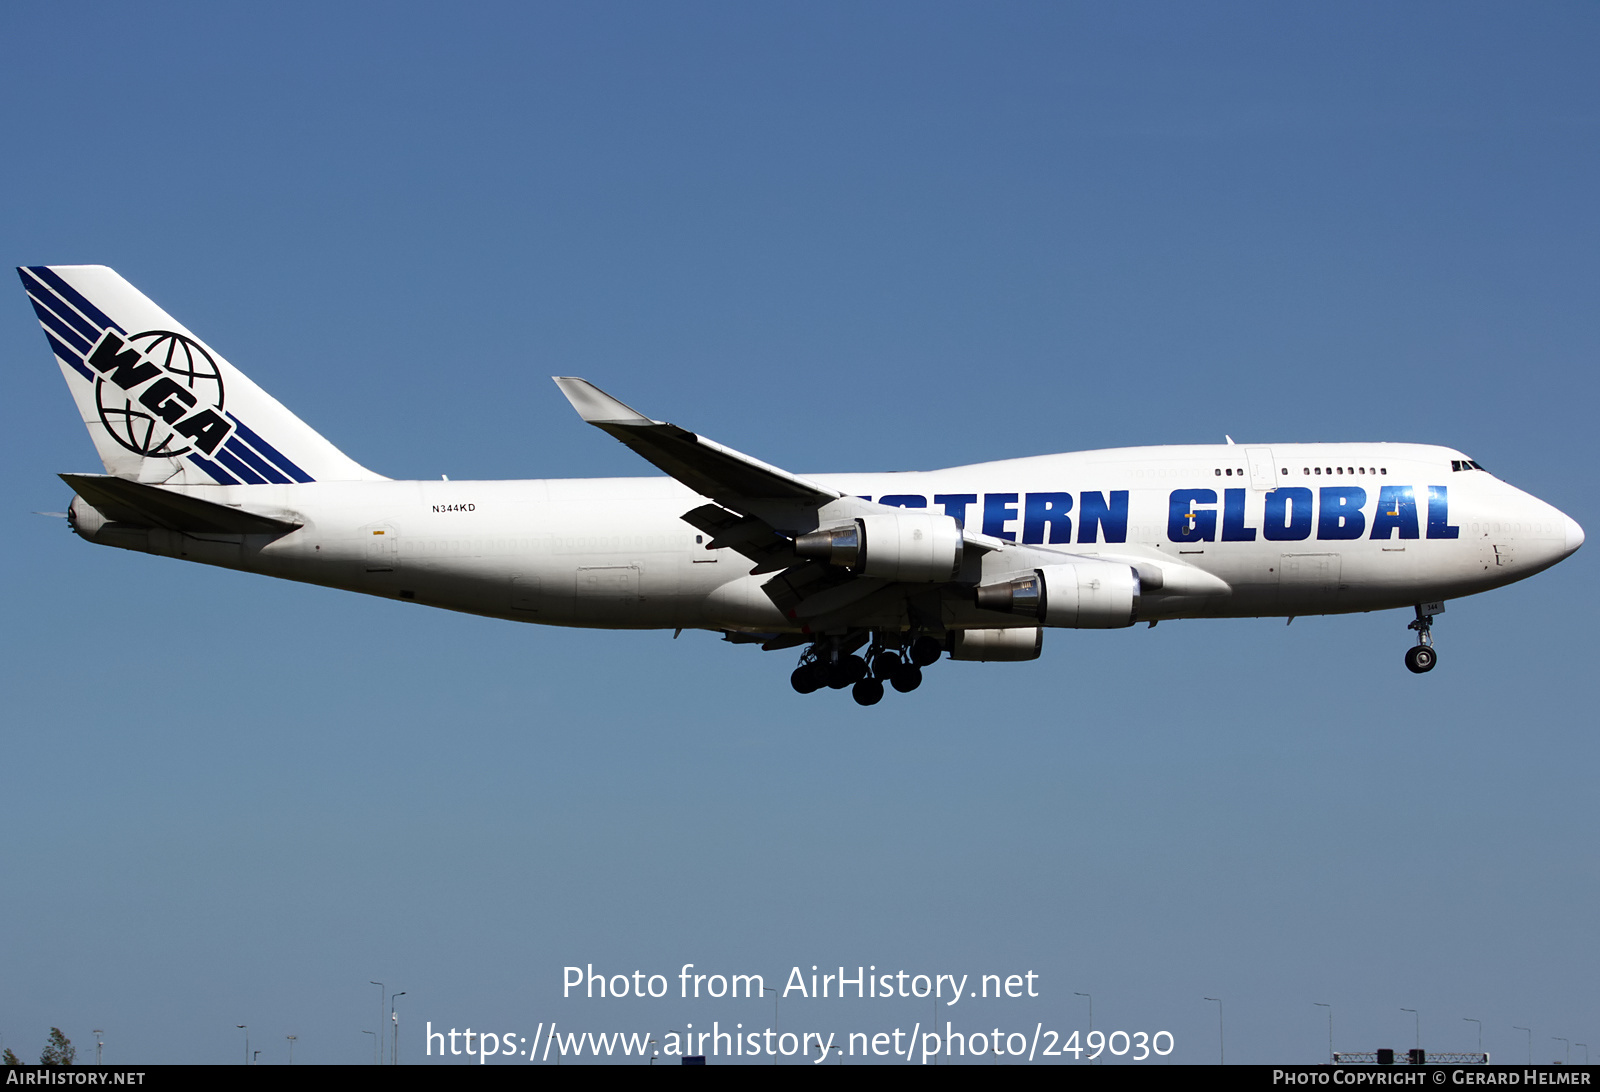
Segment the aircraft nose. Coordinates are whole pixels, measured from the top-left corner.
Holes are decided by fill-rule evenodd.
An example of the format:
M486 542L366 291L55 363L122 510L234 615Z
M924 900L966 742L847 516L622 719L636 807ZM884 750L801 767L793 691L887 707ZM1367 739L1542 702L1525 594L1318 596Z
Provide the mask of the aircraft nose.
M1582 546L1585 540L1585 535L1581 526L1569 516L1564 515L1565 527L1565 555L1569 556Z

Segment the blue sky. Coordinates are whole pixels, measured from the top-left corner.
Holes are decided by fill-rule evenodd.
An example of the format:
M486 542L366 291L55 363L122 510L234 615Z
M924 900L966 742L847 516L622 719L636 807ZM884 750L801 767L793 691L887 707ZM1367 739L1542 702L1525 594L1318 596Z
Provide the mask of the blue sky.
M111 264L359 461L393 477L599 477L649 469L575 416L547 377L582 374L648 412L798 472L927 468L1047 452L1157 442L1395 440L1451 444L1591 527L1600 217L1600 14L1593 5L614 5L11 5L1 15L4 248L11 264ZM1453 604L1437 626L1441 667L1423 679L1404 672L1402 615L1168 624L1153 631L1050 633L1035 664L938 666L921 690L871 709L787 688L793 657L721 645L710 634L620 634L521 627L92 547L34 512L66 506L57 472L99 470L22 292L0 314L10 394L4 403L5 793L0 798L0 1042L32 1058L56 1025L82 1046L106 1028L107 1061L233 1062L246 1022L268 1061L349 1062L370 1061L378 979L402 991L403 1051L417 1061L420 1025L607 1030L768 1021L764 1005L561 1000L562 966L675 974L682 964L783 978L794 965L1040 974L1040 996L946 1014L1006 1028L1086 1028L1090 992L1098 1028L1172 1032L1175 1061L1214 1061L1221 996L1230 1061L1320 1061L1331 1003L1339 1049L1411 1046L1414 1008L1430 1049L1486 1047L1507 1060L1542 1059L1600 1035L1596 963L1592 552L1523 584ZM789 1000L779 1023L873 1032L928 1019L924 1002L832 1007Z

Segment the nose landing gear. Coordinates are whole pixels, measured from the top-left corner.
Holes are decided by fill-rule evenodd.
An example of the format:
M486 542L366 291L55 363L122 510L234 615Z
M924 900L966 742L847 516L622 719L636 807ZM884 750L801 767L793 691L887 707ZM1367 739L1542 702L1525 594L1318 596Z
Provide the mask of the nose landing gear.
M1416 608L1416 619L1408 624L1408 628L1417 631L1419 642L1405 653L1405 665L1412 673L1421 674L1432 670L1438 659L1431 635L1431 628L1435 613L1442 612L1443 604L1418 604Z

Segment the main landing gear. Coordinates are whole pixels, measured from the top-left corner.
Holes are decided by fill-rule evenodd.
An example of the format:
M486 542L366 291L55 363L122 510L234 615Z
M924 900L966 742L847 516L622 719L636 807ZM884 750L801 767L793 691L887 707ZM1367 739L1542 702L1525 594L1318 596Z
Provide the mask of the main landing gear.
M1419 642L1405 653L1405 666L1413 673L1421 674L1432 670L1438 659L1431 635L1431 630L1434 614L1423 614L1423 605L1417 605L1416 610L1416 619L1408 624L1408 628L1417 631Z
M875 705L884 697L886 683L898 692L909 693L922 683L922 668L937 662L943 651L941 641L925 635L915 638L908 645L900 642L891 644L877 634L866 656L853 653L865 639L863 635L854 642L828 637L815 643L806 650L799 665L791 675L791 684L798 693L808 694L825 687L835 689L851 688L854 701L863 706Z

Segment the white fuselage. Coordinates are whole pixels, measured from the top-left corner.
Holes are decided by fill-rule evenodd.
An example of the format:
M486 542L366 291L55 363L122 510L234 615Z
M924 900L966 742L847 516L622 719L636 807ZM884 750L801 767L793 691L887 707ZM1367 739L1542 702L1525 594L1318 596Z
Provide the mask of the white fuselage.
M1466 456L1438 446L1366 443L1193 446L1114 449L1017 459L927 472L815 475L815 482L885 504L947 512L984 535L1136 564L1141 558L1218 577L1227 589L1196 595L1149 590L1141 597L1138 619L1324 614L1401 607L1480 592L1524 578L1568 556L1582 542L1582 530L1560 511L1478 469L1464 469ZM185 492L260 513L283 513L304 526L283 537L184 534L109 524L87 535L96 542L489 616L556 625L607 628L703 628L779 633L804 628L772 605L748 559L731 549L706 550L705 537L680 517L705 500L671 478L501 481L366 481L185 488ZM1023 625L947 592L936 605L949 628ZM907 625L903 602L876 605L852 624L891 627ZM1003 577L1008 564L1000 552L983 557L979 581Z

